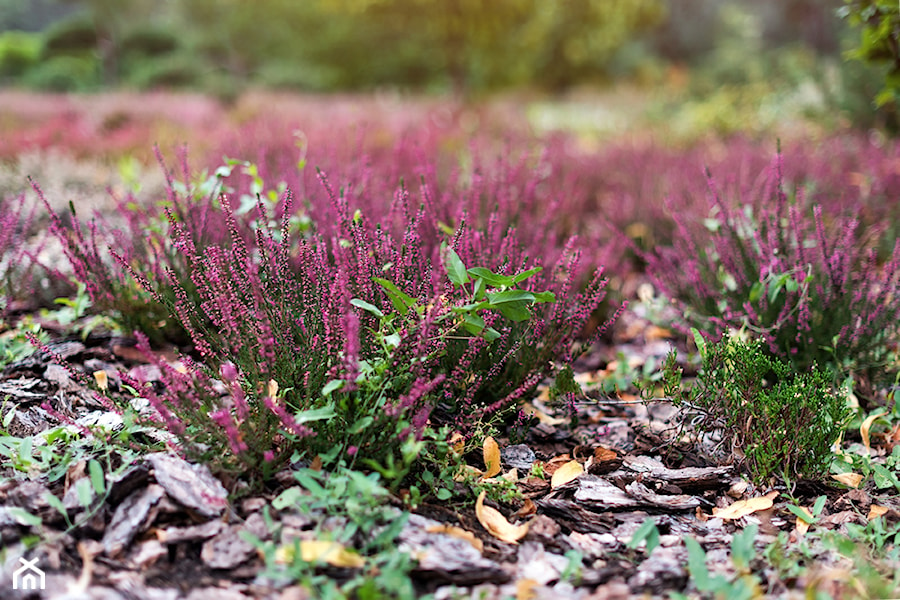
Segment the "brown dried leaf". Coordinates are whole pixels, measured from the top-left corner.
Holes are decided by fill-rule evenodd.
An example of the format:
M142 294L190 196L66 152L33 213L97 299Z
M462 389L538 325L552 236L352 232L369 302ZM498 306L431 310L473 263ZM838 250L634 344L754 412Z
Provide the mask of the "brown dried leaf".
M426 532L431 533L446 534L467 541L476 549L481 553L483 550L483 542L471 532L456 526L445 524L431 526L426 528Z
M584 469L578 461L572 460L559 467L553 474L551 480L551 489L554 489L571 481L572 481L584 473Z
M525 414L532 415L538 418L539 422L548 425L560 425L568 422L568 419L558 418L552 417L529 403L525 403L523 406L523 410Z
M93 376L98 386L101 391L106 391L108 388L108 376L105 370L98 370L93 372Z
M803 519L798 516L795 521L795 527L799 535L805 535L809 528L811 523L815 518L809 509L801 506L799 509L810 518L807 520Z
M481 478L486 479L490 478L500 473L501 467L500 468L501 460L499 446L492 436L487 436L483 443L483 454L486 471Z
M600 446L598 446L594 451L594 461L599 463L617 460L618 456L616 452L610 449Z
M484 500L486 492L482 491L478 497L475 508L476 512L476 516L481 524L491 535L500 540L508 543L515 544L527 534L529 524L515 525L510 524L500 512L489 506L484 506Z
M866 449L870 449L870 429L874 422L880 417L886 414L886 410L882 412L871 415L863 421L860 427L860 431L863 443Z
M745 500L736 501L729 506L723 509L713 508L713 515L719 518L726 519L738 519L758 511L767 509L772 507L774 498L778 496L778 492L774 491L764 496L756 497Z
M889 508L883 506L872 504L866 519L870 521L881 516L885 514L889 511Z
M842 473L840 474L832 475L832 478L840 483L852 488L857 488L863 479L862 475L855 473Z
M534 502L530 498L526 498L522 506L513 516L517 518L522 518L530 516L536 513L537 508Z
M516 600L532 600L537 597L535 588L540 585L537 581L530 579L521 579L516 582Z
M458 432L454 432L451 436L448 442L453 451L458 454L462 453L465 447L465 439L463 435Z

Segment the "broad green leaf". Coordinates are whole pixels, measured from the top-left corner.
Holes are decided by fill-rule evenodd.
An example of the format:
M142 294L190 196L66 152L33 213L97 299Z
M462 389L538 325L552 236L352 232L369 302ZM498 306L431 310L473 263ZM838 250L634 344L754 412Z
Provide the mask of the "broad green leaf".
M463 317L463 327L470 333L477 335L481 333L484 330L485 324L484 320L477 314L465 314Z
M458 306L451 307L451 311L457 314L470 313L481 309L490 307L490 303L486 301L471 303L466 305Z
M7 429L15 416L16 412L16 406L12 405L6 415L4 415L2 423L3 429Z
M542 271L542 267L536 267L522 272L517 274L512 277L514 283L519 283Z
M384 313L377 307L370 303L363 300L356 298L349 300L352 305L371 313L380 318L384 317Z
M529 303L520 301L518 302L504 302L496 307L505 317L515 322L527 321L531 315L527 308Z
M458 286L460 286L468 282L469 278L464 264L456 252L451 247L446 247L444 257L444 265L451 282Z
M823 495L818 497L812 508L812 512L814 516L818 516L822 511L824 507L827 500L827 496Z
M483 332L482 335L488 342L492 342L501 337L501 335L498 331L491 327L487 327Z
M32 514L20 507L9 507L7 510L8 514L21 524L32 527L42 527L42 521L40 517Z
M313 421L333 418L336 414L333 404L329 404L320 408L301 411L295 414L295 423L301 424ZM344 380L331 380L323 389L323 395L326 395L326 388L337 382L342 385ZM331 393L332 390L328 390L327 393Z
M533 303L535 300L535 295L533 292L522 290L507 290L488 294L487 295L488 301L492 304L497 305L505 303L524 302Z
M368 415L357 420L349 429L348 433L352 435L358 434L370 426L374 423L374 418Z
M636 549L641 542L646 540L646 549L648 557L659 544L660 535L657 527L653 519L648 517L633 535L626 547L630 549Z
M818 520L815 516L811 516L804 511L800 507L793 505L786 505L787 509L797 517L808 524L815 524ZM815 515L814 511L812 515Z
M306 494L302 488L295 486L285 490L272 500L272 507L279 511L293 506Z
M75 482L75 487L76 495L80 505L85 508L89 508L93 500L94 496L91 482L86 478L82 478Z
M887 488L895 485L897 481L896 477L887 469L883 465L877 464L872 464L873 481L877 489Z
M101 495L105 493L105 476L102 467L98 461L92 459L88 463L89 474L91 483L96 494Z
M684 541L688 552L688 568L691 576L698 590L703 591L710 591L710 579L708 570L706 564L706 554L698 542L693 537L685 537Z
M488 269L481 267L474 267L469 269L468 268L468 273L474 276L482 279L489 285L496 287L511 287L514 283L514 278L494 273Z
M762 281L758 281L753 284L749 293L749 300L751 303L755 303L762 297L765 287L764 283Z
M57 497L53 494L48 492L43 496L48 505L55 509L55 510L67 520L68 520L68 513L62 501Z
M416 299L411 297L398 288L394 283L386 279L376 277L372 279L382 287L395 308L400 314L405 314L410 307L416 304Z
M440 488L435 491L435 495L439 500L446 501L452 497L452 492L445 488Z
M545 291L541 292L533 292L534 300L537 303L550 303L555 302L556 298L554 293L549 291Z
M486 286L485 279L478 277L475 281L473 296L476 301L480 301L484 299L485 295Z
M328 382L323 386L321 394L326 397L330 395L333 392L341 388L344 384L344 380L338 379L333 379Z

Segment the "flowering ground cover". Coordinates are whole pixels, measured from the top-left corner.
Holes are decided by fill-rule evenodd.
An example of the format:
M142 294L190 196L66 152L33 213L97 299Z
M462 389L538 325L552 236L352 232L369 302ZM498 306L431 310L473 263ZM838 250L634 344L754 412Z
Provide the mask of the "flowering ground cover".
M900 279L896 197L900 174L897 145L847 131L779 142L740 138L676 147L647 134L590 145L565 133L536 133L524 111L401 99L246 97L229 110L196 97L159 97L13 98L3 152L10 162L0 206L2 465L0 520L6 590L23 558L36 556L49 574L48 598L66 592L115 597L400 598L677 596L892 595L898 567L899 418L895 406ZM35 155L54 162L22 177Z

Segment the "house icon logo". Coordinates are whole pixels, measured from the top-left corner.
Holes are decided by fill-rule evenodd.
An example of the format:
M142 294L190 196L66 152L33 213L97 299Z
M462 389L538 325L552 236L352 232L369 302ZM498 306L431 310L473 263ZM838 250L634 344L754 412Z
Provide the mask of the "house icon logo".
M45 572L35 566L40 558L35 558L29 561L20 556L19 561L21 565L13 574L13 589L30 590L45 590Z

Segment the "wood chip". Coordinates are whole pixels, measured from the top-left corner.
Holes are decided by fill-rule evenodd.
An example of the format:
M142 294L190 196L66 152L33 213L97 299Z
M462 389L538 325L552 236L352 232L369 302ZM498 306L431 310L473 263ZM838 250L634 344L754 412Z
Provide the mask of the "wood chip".
M135 536L146 529L155 517L154 509L157 504L165 495L165 491L161 485L150 484L145 488L135 492L118 505L102 539L103 546L107 556L115 557L121 553L123 549L130 545Z
M170 497L200 515L210 518L220 516L227 506L227 491L218 480L213 477L206 465L194 465L176 456L165 453L155 453L147 456L146 461L153 467L155 480L163 487Z

